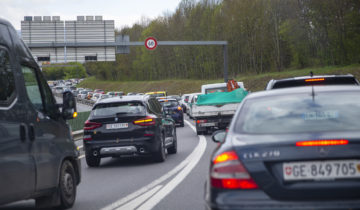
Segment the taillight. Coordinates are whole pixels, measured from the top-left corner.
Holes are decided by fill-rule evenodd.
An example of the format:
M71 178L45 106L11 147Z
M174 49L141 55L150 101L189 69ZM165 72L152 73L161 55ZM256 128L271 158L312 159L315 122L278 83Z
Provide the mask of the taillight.
M202 123L206 123L208 121L206 120L197 120L196 123L198 124Z
M211 186L216 188L231 189L257 189L258 187L244 166L240 161L237 155L234 151L229 151L221 154L215 157L212 164L210 178L211 182Z
M296 142L296 146L331 146L340 145L344 145L348 144L348 140L344 139L333 139L331 140L316 140L304 141Z
M139 119L132 122L136 125L144 126L148 126L155 125L156 121L155 123L155 118L153 118L149 116L148 116L145 118Z
M85 122L84 129L85 130L93 130L102 126L102 125L101 123L93 122L92 122L88 120Z
M324 78L313 78L311 79L306 79L305 82L316 82L323 81L326 79Z

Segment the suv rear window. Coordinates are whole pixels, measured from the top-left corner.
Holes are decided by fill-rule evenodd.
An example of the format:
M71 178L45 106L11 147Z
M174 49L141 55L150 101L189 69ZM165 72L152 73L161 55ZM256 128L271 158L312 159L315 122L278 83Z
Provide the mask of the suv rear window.
M123 115L145 115L146 113L146 109L144 105L140 102L120 102L122 103L117 103L99 104L94 107L91 113L92 118L93 117L112 116Z
M317 93L314 98L309 94L302 94L278 96L249 100L245 102L244 107L239 115L235 130L240 133L263 134L275 134L292 133L311 132L334 131L358 131L360 126L360 94L357 92L349 93L338 92L334 93Z

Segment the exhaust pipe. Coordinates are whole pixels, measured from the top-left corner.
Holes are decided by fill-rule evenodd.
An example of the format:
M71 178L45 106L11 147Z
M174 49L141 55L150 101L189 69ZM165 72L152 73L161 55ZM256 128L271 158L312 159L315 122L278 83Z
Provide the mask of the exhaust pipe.
M144 148L140 148L140 153L144 153L145 152Z
M95 149L93 152L93 156L96 156L94 157L98 156L98 153Z

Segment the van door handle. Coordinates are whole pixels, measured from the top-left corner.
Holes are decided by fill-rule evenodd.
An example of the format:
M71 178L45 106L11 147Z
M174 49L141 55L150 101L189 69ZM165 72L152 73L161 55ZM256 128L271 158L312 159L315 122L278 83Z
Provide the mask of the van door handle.
M29 126L29 137L30 141L34 141L35 139L35 133L34 126L35 125L31 124Z
M19 131L20 135L20 140L23 142L25 142L26 138L26 127L25 129L26 125L23 123L21 123L19 129L20 127L20 133Z

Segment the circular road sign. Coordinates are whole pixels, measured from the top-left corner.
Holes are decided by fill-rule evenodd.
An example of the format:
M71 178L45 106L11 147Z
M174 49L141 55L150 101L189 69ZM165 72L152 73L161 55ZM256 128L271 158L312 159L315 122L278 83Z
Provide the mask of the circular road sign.
M145 47L149 50L154 50L157 46L157 41L154 37L150 37L146 39L145 42Z

